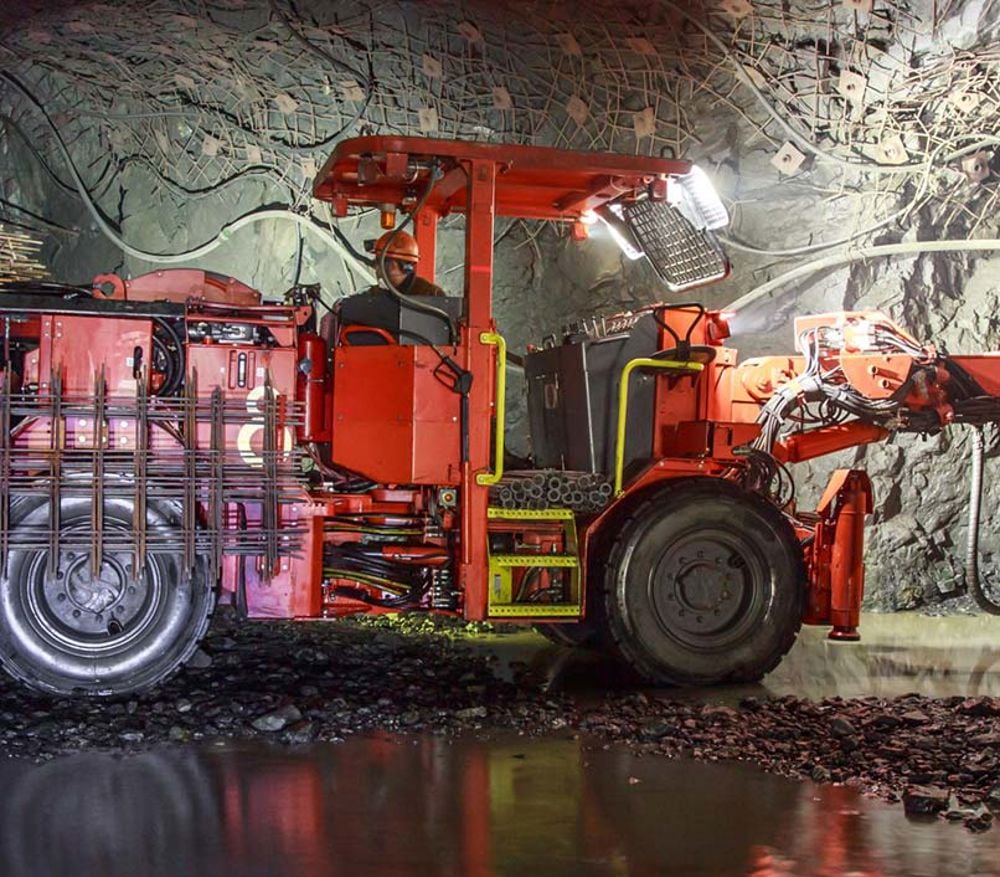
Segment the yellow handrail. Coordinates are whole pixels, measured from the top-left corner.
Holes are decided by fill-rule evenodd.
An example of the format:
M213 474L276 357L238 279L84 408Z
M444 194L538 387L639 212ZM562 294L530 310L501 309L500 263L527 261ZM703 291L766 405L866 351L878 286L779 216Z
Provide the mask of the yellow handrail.
M503 475L503 464L505 449L505 403L506 381L506 344L504 338L496 333L483 332L480 336L480 342L484 344L495 345L497 349L497 371L495 421L495 458L493 472L480 473L476 475L476 483L481 486L489 486L498 483Z
M637 358L628 362L622 371L619 386L615 456L614 495L619 497L623 492L623 475L627 418L629 380L633 371L642 368L646 368L693 372L701 372L704 368L704 364L696 362L687 362L646 358Z

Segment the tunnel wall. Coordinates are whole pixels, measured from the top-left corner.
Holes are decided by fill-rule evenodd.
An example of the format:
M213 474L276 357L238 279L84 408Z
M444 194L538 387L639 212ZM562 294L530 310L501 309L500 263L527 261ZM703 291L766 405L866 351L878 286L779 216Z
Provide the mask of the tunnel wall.
M0 12L0 224L0 276L43 276L78 283L108 269L132 276L169 263L166 257L234 276L277 296L296 281L321 283L328 300L364 287L368 281L349 253L288 216L324 225L331 217L310 195L310 182L336 140L359 133L403 133L693 158L707 170L730 207L733 221L725 236L735 269L729 279L699 294L708 305L722 307L796 267L836 253L846 261L788 283L740 311L735 341L745 355L792 350L791 320L799 312L871 307L884 310L917 337L963 352L1000 347L997 311L1000 277L989 254L920 254L889 260L852 259L864 245L997 236L998 19L988 2L849 0L690 3L438 2L321 3L317 0L166 0L52 4L19 0ZM808 505L834 465L862 465L874 476L877 509L868 532L869 605L889 609L935 604L960 574L968 437L957 429L936 438L907 437L797 469L800 498ZM497 226L496 313L514 350L577 320L670 298L646 264L626 262L608 239L573 241L558 227L503 221ZM462 219L444 222L437 275L446 288L461 283ZM367 214L338 223L352 246L377 233L377 217ZM523 405L513 404L510 424L516 449L526 452ZM985 575L997 574L997 543L988 526L983 545ZM1000 492L987 477L986 520L996 513ZM284 217L256 223L243 218L268 205Z

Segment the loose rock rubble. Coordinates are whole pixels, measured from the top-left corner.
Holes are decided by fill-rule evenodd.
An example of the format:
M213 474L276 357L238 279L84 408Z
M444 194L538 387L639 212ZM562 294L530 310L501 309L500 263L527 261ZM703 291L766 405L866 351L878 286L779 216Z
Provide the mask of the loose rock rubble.
M817 702L791 697L762 700L747 697L736 706L654 697L641 693L588 695L587 707L541 688L527 677L510 680L497 671L492 656L470 646L464 625L415 620L325 624L236 624L222 615L207 638L197 664L153 692L130 699L106 702L50 700L27 692L5 677L0 678L0 756L44 759L83 748L132 752L162 743L184 743L222 738L261 739L287 744L338 742L353 734L374 730L455 735L477 729L513 729L524 734L581 733L606 744L623 743L639 754L721 761L750 761L773 773L821 782L842 782L889 801L902 801L907 815L961 821L972 830L986 830L1000 811L1000 697L826 699Z
M831 697L817 702L791 697L762 700L747 697L736 707L665 700L634 694L605 703L581 716L575 727L632 745L639 752L670 757L690 757L714 761L750 761L771 772L815 781L845 783L865 793L895 802L902 799L908 816L938 816L962 822L973 831L990 828L995 810L1000 813L1000 697L928 698L913 694L891 699Z
M369 620L336 624L271 622L238 624L224 615L217 617L195 661L165 685L130 699L106 701L59 701L29 692L0 673L0 755L41 759L81 749L136 750L164 741L181 743L226 738L261 738L277 742L341 741L349 735L372 730L453 733L484 726L514 728L539 734L566 726L570 707L530 686L518 685L494 672L492 659L461 638L470 628L464 624L433 622L417 617L396 622Z

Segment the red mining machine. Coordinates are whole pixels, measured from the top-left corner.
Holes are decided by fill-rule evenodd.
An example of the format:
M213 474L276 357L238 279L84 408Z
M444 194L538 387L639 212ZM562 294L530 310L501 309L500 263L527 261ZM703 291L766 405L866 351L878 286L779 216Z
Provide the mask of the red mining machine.
M873 502L862 471L837 471L815 512L796 509L786 465L907 431L931 433L953 422L979 424L1000 419L1000 364L995 355L947 357L873 312L831 314L798 320L799 355L736 361L725 314L694 304L661 304L581 324L523 357L533 452L530 468L505 471L505 344L491 316L495 218L569 222L576 237L599 228L633 257L645 256L670 290L684 289L725 277L729 266L711 231L729 219L703 173L686 161L399 137L365 137L341 142L317 178L314 192L340 216L375 207L398 231L411 226L423 255L419 272L432 281L439 219L462 213L466 234L463 296L408 298L393 286L343 298L327 311L302 288L277 305L235 280L195 270L165 270L127 281L111 275L96 278L92 288L7 284L0 293L3 334L0 391L0 662L17 680L51 694L111 695L140 690L163 679L194 653L217 599L232 603L243 618L331 618L359 612L428 611L481 621L533 623L553 639L611 649L654 682L700 684L757 679L779 663L803 623L831 625L834 638L855 639L863 582L863 521Z

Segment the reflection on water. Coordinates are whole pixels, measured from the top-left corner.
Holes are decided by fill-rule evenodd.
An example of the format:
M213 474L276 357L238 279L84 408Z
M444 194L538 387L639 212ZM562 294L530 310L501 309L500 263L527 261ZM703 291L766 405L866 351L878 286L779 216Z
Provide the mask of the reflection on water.
M84 753L39 766L10 762L0 765L0 873L6 877L112 877L332 875L401 877L523 875L796 875L997 875L1000 871L1000 830L974 836L958 825L910 823L899 809L858 797L851 789L786 781L745 766L634 758L624 750L590 751L577 740L494 740L374 737L303 749L235 748L154 752L127 758Z

